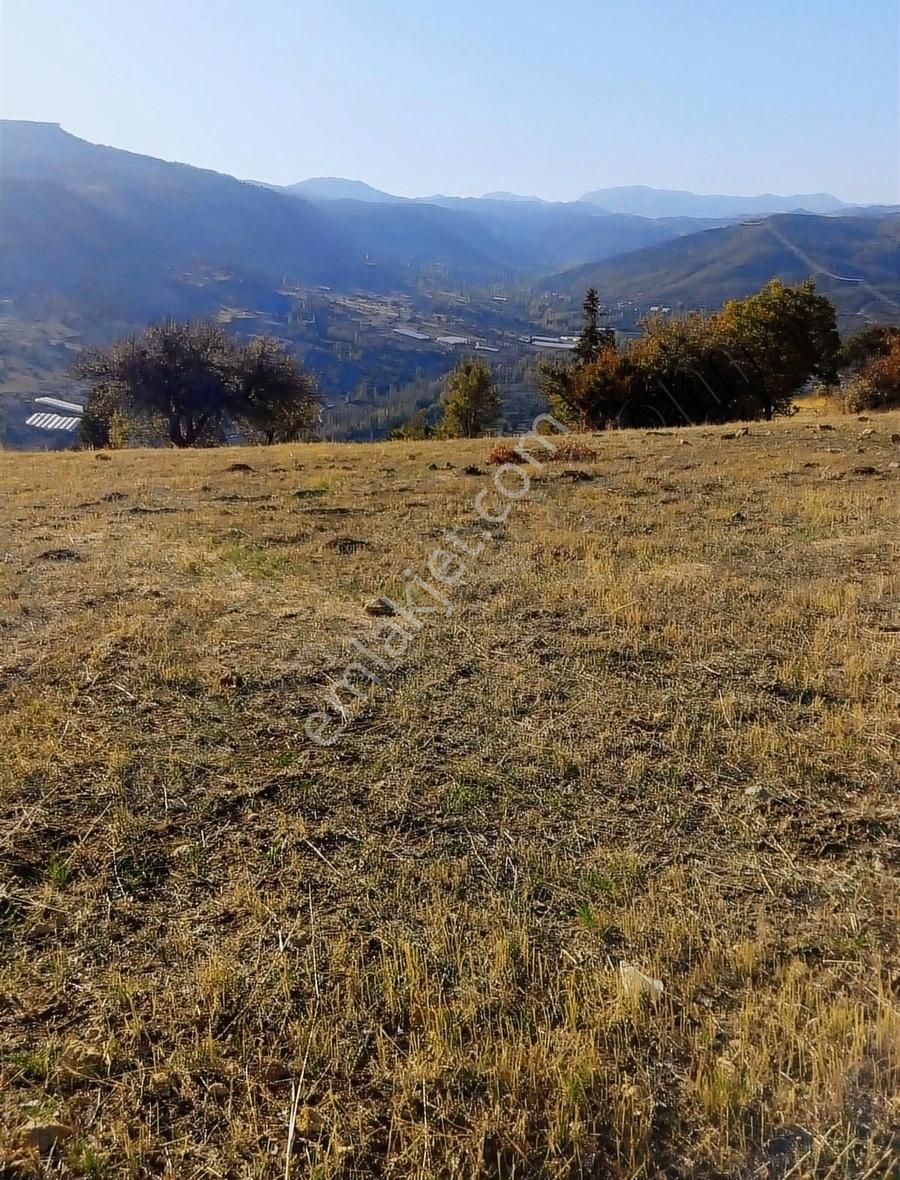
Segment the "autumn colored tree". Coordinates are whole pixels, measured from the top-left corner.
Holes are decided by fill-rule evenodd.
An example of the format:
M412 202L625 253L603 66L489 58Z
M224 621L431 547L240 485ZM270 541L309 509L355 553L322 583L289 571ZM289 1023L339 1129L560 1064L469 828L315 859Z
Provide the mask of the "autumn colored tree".
M840 368L849 370L853 373L859 373L872 361L889 353L895 340L900 337L900 326L877 324L870 324L851 335L842 346L840 357Z
M616 346L615 334L612 329L600 327L601 309L597 290L591 287L586 293L582 308L584 324L570 364L546 363L540 366L542 391L555 415L569 425L581 429L602 429L606 424L612 407L622 395L626 378Z
M883 354L877 355L865 365L855 381L851 385L844 400L848 408L855 412L864 409L888 409L900 407L900 333L891 336L888 350Z
M542 368L543 381L542 388L554 416L573 428L583 430L600 430L613 423L634 394L634 369L627 357L614 347L603 347L592 362L573 366L547 365Z

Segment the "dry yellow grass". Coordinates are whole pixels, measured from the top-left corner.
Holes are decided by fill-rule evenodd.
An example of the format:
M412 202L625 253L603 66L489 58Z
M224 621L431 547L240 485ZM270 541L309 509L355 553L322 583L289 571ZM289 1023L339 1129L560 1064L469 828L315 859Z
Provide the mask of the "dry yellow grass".
M343 645L367 634L366 600L401 592L406 568L421 571L444 528L478 536L472 497L493 479L488 441L172 452L0 456L0 1111L5 1174L92 1177L389 1178L888 1177L896 1167L900 1137L900 1048L896 796L897 499L900 415L870 422L794 419L724 440L722 428L593 437L585 481L549 463L452 595L453 615L431 616L402 662L331 748L310 743L303 725L341 669ZM623 987L622 962L663 983L662 995ZM42 1153L23 1142L28 1122L50 1129Z

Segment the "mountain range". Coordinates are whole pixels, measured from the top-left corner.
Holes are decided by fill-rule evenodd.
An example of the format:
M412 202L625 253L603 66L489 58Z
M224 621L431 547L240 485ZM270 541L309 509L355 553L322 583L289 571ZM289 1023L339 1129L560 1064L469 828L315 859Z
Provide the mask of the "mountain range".
M778 275L792 281L814 274L844 312L897 319L891 299L900 297L900 217L895 209L852 207L828 195L723 197L641 188L599 189L574 202L553 202L498 191L479 198L394 196L357 180L318 177L281 188L86 142L55 124L0 120L0 362L0 395L54 391L71 358L65 332L80 342L101 341L164 316L219 315L253 330L279 331L338 394L360 382L385 390L447 368L446 351L398 339L391 326L398 316L432 319L429 340L499 334L513 340L523 333L577 328L579 304L587 285L597 286L604 301L628 304L632 320L648 305L715 306Z
M646 218L683 218L728 219L788 212L832 214L857 208L827 193L785 195L766 194L751 196L699 194L688 191L651 188L647 186L619 186L589 191L573 202L548 202L536 196L525 196L505 191L492 192L471 200L564 207L585 206L595 213L625 215ZM287 186L287 190L314 201L327 201L348 199L376 203L396 203L416 201L438 204L460 199L438 195L410 198L394 195L357 180L334 177L309 179Z

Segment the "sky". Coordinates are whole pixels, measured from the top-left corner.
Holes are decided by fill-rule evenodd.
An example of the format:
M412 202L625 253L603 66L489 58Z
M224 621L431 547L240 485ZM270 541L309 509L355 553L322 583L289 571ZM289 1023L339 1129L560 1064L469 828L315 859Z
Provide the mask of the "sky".
M56 122L83 139L283 185L314 175L355 177L399 195L476 195L500 189L557 200L576 199L589 189L631 184L735 194L829 192L849 201L900 203L898 44L900 0L574 0L564 4L522 0L141 0L0 0L0 112L4 117Z

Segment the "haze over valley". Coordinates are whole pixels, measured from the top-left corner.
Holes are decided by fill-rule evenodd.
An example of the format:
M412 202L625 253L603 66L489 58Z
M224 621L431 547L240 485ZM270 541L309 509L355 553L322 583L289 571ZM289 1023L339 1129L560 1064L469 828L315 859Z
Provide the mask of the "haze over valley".
M894 317L891 300L900 297L900 219L896 209L852 205L828 194L718 197L642 187L598 189L568 203L494 192L481 198L392 196L357 180L318 178L278 187L90 143L54 124L5 119L0 126L0 228L3 367L0 388L5 438L11 445L49 441L25 425L37 396L78 397L68 369L84 345L104 342L162 317L214 316L243 338L264 331L283 339L319 377L326 397L322 428L333 437L378 437L437 395L436 383L464 349L480 349L500 375L510 425L540 405L533 377L535 366L560 338L578 331L580 302L587 286L598 286L611 327L630 333L651 307L712 309L776 276L792 283L814 274L848 324Z

